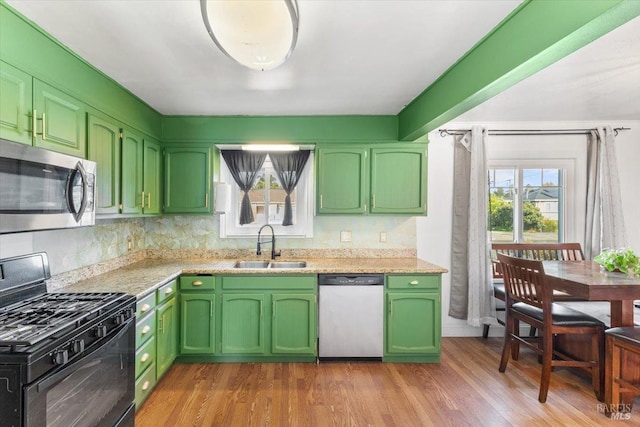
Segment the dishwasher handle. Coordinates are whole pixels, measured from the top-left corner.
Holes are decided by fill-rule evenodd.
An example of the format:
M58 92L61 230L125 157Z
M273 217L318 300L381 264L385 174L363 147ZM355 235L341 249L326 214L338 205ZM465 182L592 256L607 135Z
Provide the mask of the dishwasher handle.
M384 285L384 274L322 274L318 276L318 285L323 286L380 286Z

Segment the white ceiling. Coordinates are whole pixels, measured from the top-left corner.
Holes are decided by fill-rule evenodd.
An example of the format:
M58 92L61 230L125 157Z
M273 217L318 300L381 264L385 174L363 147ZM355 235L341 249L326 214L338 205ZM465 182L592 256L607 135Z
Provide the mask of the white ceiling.
M520 4L520 0L475 1L381 0L299 0L300 30L296 49L287 63L275 70L263 72L246 69L236 64L219 51L206 32L197 0L132 0L128 1L86 0L6 0L11 5L89 62L163 114L200 115L283 115L396 114ZM462 116L467 121L539 120L640 119L640 22L638 18Z

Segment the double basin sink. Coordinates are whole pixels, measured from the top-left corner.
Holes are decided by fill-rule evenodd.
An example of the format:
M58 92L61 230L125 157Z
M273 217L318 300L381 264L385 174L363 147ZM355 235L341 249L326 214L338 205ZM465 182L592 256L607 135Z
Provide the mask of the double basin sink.
M239 269L298 269L307 267L307 261L272 261L250 260L244 260L242 261L238 261L234 264L234 268Z

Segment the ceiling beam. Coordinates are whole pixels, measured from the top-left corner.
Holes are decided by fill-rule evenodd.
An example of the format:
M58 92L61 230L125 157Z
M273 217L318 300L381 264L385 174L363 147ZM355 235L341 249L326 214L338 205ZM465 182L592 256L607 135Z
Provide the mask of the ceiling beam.
M522 4L399 113L399 140L414 140L423 136L531 75L577 50L612 30L640 15L640 0L613 0L591 1L559 0L552 1L528 0Z

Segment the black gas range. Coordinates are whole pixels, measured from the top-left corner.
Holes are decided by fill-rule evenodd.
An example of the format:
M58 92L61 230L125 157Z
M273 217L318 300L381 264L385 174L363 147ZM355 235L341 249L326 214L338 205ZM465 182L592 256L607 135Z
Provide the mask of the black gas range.
M0 386L0 426L133 426L135 359L135 297L120 293L46 293L46 280L50 277L48 260L45 253L29 255L0 260Z

